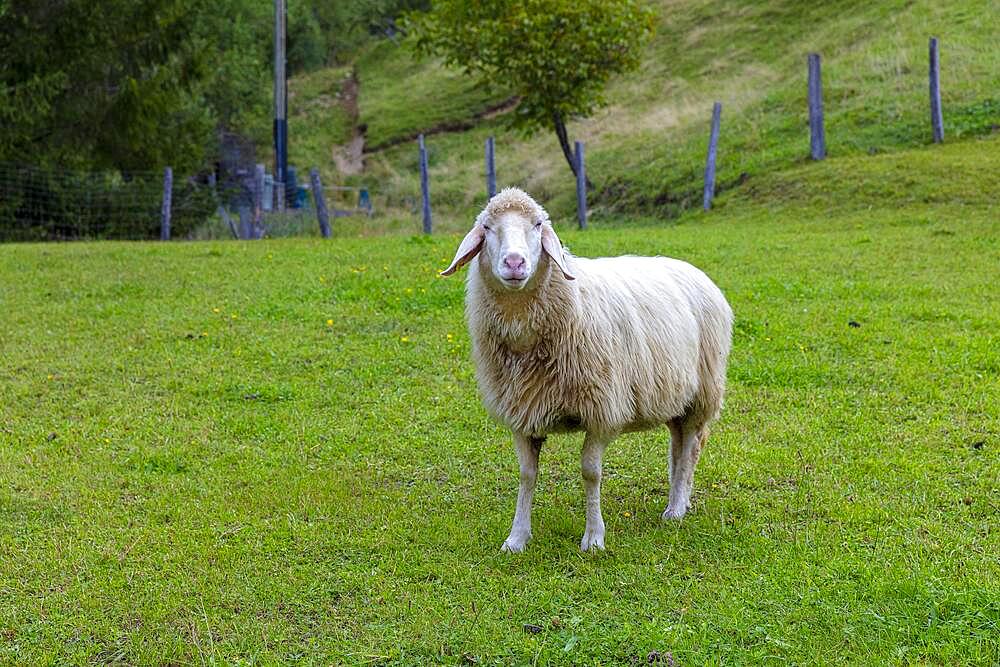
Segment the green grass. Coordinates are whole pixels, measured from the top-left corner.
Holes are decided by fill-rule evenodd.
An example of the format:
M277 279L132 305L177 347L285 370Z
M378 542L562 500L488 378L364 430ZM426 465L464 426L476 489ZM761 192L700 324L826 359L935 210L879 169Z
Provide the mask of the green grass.
M699 202L712 100L724 103L718 182L722 188L800 163L808 156L809 144L806 98L806 59L809 51L822 54L826 133L830 156L865 155L896 151L930 143L927 68L928 37L941 38L943 95L948 140L988 134L1000 127L1000 59L987 26L1000 20L1000 7L987 0L967 0L944 4L901 0L873 3L845 0L823 3L804 3L793 0L752 5L728 0L702 0L663 8L661 31L649 50L647 66L633 78L617 81L611 93L623 101L600 117L580 125L579 131L593 135L592 170L604 188L598 200L610 208L673 214Z
M638 71L611 81L607 92L610 105L590 118L570 124L570 137L587 142L588 173L598 188L590 201L596 217L630 215L673 217L700 203L709 121L713 101L724 103L718 181L722 191L801 164L809 151L805 60L809 51L822 53L827 140L831 156L864 156L912 149L930 143L927 85L927 43L930 36L940 37L942 47L942 92L947 142L989 134L1000 128L1000 52L994 46L1000 6L991 0L861 2L854 0L808 3L797 0L751 3L734 0L658 0L660 24ZM369 49L356 65L360 81L361 122L367 123L369 150L444 124L473 120L492 101L459 72L430 61L414 61L411 50L386 42ZM501 184L519 184L544 195L557 214L571 216L575 206L575 184L551 131L543 131L530 138L512 132L499 119L475 122L472 130L430 136L434 209L448 218L463 217L476 208L475 196L483 190L483 140L492 133L497 139L498 178ZM420 196L415 144L409 142L369 154L364 182L371 190L378 210L392 217L411 209Z
M727 293L737 315L727 403L697 469L694 511L678 525L659 522L667 493L666 432L621 437L607 453L604 499L608 552L591 556L577 551L584 522L578 436L554 436L543 454L532 543L521 557L498 554L512 514L518 472L508 433L487 419L476 395L462 312L463 280L437 278L458 242L457 236L277 240L247 243L12 245L0 247L0 585L0 663L447 663L632 664L652 651L671 652L678 663L996 664L1000 659L1000 365L996 287L1000 279L1000 210L989 188L998 151L997 139L798 167L722 197L712 214L688 214L672 225L605 219L583 234L559 220L562 238L577 254L660 253L684 258L705 269Z
M296 140L289 145L289 161L301 168L306 175L310 167L319 167L324 175L332 174L334 169L331 154L332 147L350 141L354 120L340 98L345 79L350 78L350 69L345 67L326 69L296 77L289 82L289 132Z
M854 0L809 3L793 0L750 4L736 0L658 0L659 26L638 71L613 80L607 90L609 105L591 118L570 123L570 137L586 141L589 175L598 188L589 198L594 218L629 216L675 217L700 204L709 119L714 100L724 103L717 186L721 192L750 186L767 176L802 164L808 154L808 124L806 100L806 55L813 50L822 54L827 139L830 156L862 157L909 150L930 143L926 64L928 37L939 36L942 46L942 88L947 143L994 134L1000 126L1000 51L994 48L993 26L1000 23L1000 6L990 0L861 2ZM366 127L366 173L343 177L330 164L331 149L350 138L350 120L341 106L325 107L331 88L312 85L312 81L336 83L347 72L343 67L302 77L292 103L290 151L303 164L320 166L329 182L369 188L379 221L389 224L417 209L421 197L414 135L428 131L434 213L446 220L466 219L480 207L484 189L483 142L490 134L497 138L497 172L500 185L519 185L545 198L554 214L569 217L575 209L575 182L549 130L527 137L509 130L503 118L482 118L483 112L504 100L507 93L487 93L459 71L431 59L416 59L412 50L388 40L370 44L353 63L360 84L357 123Z
M417 58L411 50L390 41L384 41L376 44L360 57L357 63L360 87L359 102L359 121L366 126L366 146L372 150L405 139L414 137L417 133L468 120L503 101L509 95L502 93L485 91L457 70L446 69L436 60Z

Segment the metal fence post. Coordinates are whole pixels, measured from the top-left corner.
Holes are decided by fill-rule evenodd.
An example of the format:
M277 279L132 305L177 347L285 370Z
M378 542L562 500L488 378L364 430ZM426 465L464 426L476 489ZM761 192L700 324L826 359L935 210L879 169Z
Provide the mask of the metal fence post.
M168 166L164 170L163 193L161 211L161 240L166 241L170 241L171 229L171 213L172 193L173 175L172 168Z
M722 106L720 102L715 102L713 106L713 110L708 151L704 180L703 203L703 207L706 211L710 210L715 191L717 149L720 131Z
M821 66L819 54L813 53L808 55L808 95L811 156L813 160L823 160L826 155L823 105L822 100Z
M420 134L418 138L420 170L423 217L423 232L429 235L432 231L432 224L430 200L429 190L428 167L428 157L423 134Z
M578 212L578 223L581 230L587 228L587 195L584 144L580 141L575 141L576 180Z

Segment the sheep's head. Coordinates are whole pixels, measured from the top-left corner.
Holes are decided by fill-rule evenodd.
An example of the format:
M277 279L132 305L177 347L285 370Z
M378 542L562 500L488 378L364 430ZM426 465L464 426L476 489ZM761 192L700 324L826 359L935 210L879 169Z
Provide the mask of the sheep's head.
M543 208L524 192L515 188L507 188L494 196L477 218L473 228L462 241L450 266L440 273L446 277L481 253L481 263L490 268L488 279L504 289L519 290L531 285L544 256L554 261L566 279L573 280L574 276L567 268L561 244Z

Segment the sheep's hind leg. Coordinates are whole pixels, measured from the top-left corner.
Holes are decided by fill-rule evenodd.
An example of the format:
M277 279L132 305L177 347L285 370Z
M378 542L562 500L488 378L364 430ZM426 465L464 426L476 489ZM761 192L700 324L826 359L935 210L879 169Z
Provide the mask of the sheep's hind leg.
M600 491L602 472L602 460L603 452L610 439L597 437L588 432L585 437L581 458L581 469L586 495L586 525L585 532L581 541L581 550L586 551L593 549L604 549L605 526L601 512Z
M533 495L537 476L539 453L545 438L534 438L514 433L514 443L517 451L520 473L519 489L515 513L510 533L500 549L504 552L513 553L521 553L532 536L531 527L531 514Z
M690 506L690 499L693 486L693 478L703 442L707 437L707 429L678 421L670 423L671 437L670 483L670 494L667 508L662 515L662 519L682 519Z

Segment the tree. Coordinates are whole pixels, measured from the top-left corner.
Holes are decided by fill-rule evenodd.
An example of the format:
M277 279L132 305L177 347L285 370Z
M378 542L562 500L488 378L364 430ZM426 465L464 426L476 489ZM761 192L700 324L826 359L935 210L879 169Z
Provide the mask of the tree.
M201 102L199 84L210 70L205 55L191 48L190 36L197 25L198 8L209 3L204 0L36 0L14 0L4 3L0 23L0 115L5 121L5 137L0 143L0 159L70 166L139 170L170 163L182 168L198 164L215 122Z
M638 0L498 0L469 2L465 0L436 0L430 13L409 13L406 23L418 51L426 55L439 55L448 65L460 67L488 87L510 89L521 99L512 118L513 125L529 133L542 128L554 130L566 160L575 176L576 168L566 128L569 119L589 116L606 101L602 92L611 76L635 69L639 65L641 48L652 34L656 14Z

